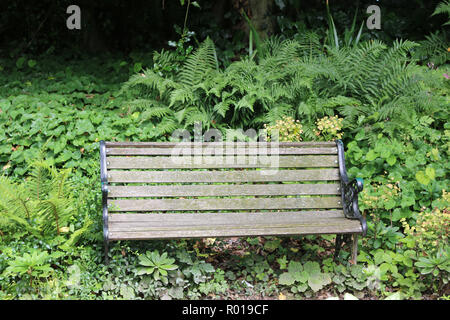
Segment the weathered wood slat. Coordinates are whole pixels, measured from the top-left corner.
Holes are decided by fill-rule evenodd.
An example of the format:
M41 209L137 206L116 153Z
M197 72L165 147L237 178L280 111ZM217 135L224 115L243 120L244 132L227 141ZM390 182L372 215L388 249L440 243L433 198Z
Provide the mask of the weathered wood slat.
M124 155L133 156L142 155L140 156L149 155L164 155L187 156L196 154L211 155L257 155L261 154L266 155L273 155L277 154L282 155L291 155L328 154L337 154L337 147L300 148L296 147L292 148L280 148L276 149L264 148L231 148L213 147L209 148L205 147L197 149L185 147L187 148L150 148L110 148L106 149L107 156L118 155Z
M125 200L109 200L111 206L109 210L112 212L125 211L191 211L220 210L276 210L306 208L342 208L340 197L333 197L315 197L293 198L249 198L245 199L227 198L203 199L179 199Z
M109 186L108 198L133 197L175 197L198 196L248 196L257 195L261 196L298 195L336 195L340 194L339 184L273 184L269 185L171 185L149 186Z
M322 219L340 219L344 217L343 210L305 210L303 211L260 212L230 212L226 213L218 212L186 213L115 213L110 215L109 220L109 224L119 225L123 224L128 225L168 225L172 226L187 225L207 225L230 223L244 223L263 222L267 224L278 223L303 222L312 218L319 220Z
M108 181L112 183L213 183L236 182L275 182L282 181L286 182L290 181L294 182L299 181L336 181L340 179L338 169L313 169L311 170L279 170L274 174L267 175L258 170L250 170L210 171L207 172L203 171L118 171L114 170L108 171Z
M299 168L328 167L338 167L337 156L324 156L266 156L262 157L248 156L201 157L107 157L107 163L108 169L150 169L161 168L165 169L176 168L268 168Z
M323 228L329 226L347 226L349 225L345 218L330 220L307 220L300 222L281 223L277 222L273 224L262 224L256 223L242 224L236 225L238 224L231 225L226 223L219 225L218 223L211 226L201 225L184 225L174 226L168 225L160 226L154 225L154 226L142 224L138 225L132 224L113 224L109 225L110 231L125 232L146 232L150 234L155 231L179 232L180 231L204 230L219 231L228 229L232 229L236 230L241 229L249 229L258 228L262 229L279 228L306 227L312 227Z
M111 214L109 221L109 238L112 240L174 238L209 237L220 237L262 235L285 235L308 234L361 233L361 227L359 221L346 219L341 211L337 210L327 211L285 212L271 213L264 212L254 213L223 213L179 214Z
M287 228L287 227L278 228L274 227L266 228L258 228L256 227L244 229L237 229L211 230L206 229L206 230L177 231L169 232L165 230L162 231L142 232L137 231L133 232L109 231L108 240L134 240L157 239L169 239L192 238L202 238L213 237L217 238L224 237L257 236L284 236L307 235L332 234L348 234L361 233L360 230L359 222L354 220L350 220L352 224L325 225L321 226L300 226Z
M298 147L298 148L321 147L335 147L337 143L333 142L280 142L278 143L270 142L202 142L198 143L188 142L105 142L107 148L129 148L127 147L135 148L150 148L154 147L159 148L173 148L174 146L191 147L195 145L220 147L227 146L242 147L257 146L259 147L266 146L269 148L273 146L283 148Z
M153 221L128 222L124 221L120 222L116 220L114 216L126 216L122 214L112 214L109 225L109 239L114 240L137 239L157 239L209 237L221 237L263 235L325 234L346 233L361 233L361 226L359 221L346 219L342 214L333 217L317 216L312 213L285 213L264 213L252 214L232 213L218 214L214 213L206 214L140 214L144 216L153 216ZM170 223L165 216L180 216L175 225ZM139 215L133 215L134 219Z

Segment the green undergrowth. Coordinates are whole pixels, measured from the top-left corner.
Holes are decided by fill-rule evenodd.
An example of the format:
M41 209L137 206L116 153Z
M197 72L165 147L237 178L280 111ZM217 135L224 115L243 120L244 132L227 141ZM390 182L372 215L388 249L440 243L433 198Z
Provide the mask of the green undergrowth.
M277 55L270 53L258 60L246 59L230 65L226 71L213 72L217 78L195 84L196 95L190 96L186 85L192 74L176 75L153 62L153 55L88 59L75 62L58 57L31 57L23 61L0 60L0 169L3 192L0 201L0 299L216 299L220 298L327 299L449 299L449 251L448 242L449 210L448 181L450 134L448 119L448 80L443 75L449 69L445 66L438 69L415 65L408 57L407 51L415 46L408 42L396 43L391 47L381 43L366 44L351 53L354 58L368 53L372 60L353 70L355 77L347 77L346 72L351 69L345 48L327 57L320 57L318 46L309 49L311 64L299 60L296 64L308 72L306 79L293 67L282 71L272 67L282 65L290 55L298 58L300 47L292 42L273 42L271 48L283 51ZM168 121L177 128L190 128L190 120L199 120L203 106L209 108L208 122L217 127L247 128L255 118L262 129L285 128L285 141L298 141L343 139L346 150L346 161L349 175L364 178L364 189L359 198L360 209L367 219L369 228L367 236L359 240L358 264L350 265L350 247L345 247L334 262L334 236L268 237L166 241L124 241L111 243L109 265L104 265L98 142L102 140L125 141L167 141L170 131L162 131L161 122ZM152 76L159 89L145 92L145 86L135 94L138 100L145 94L148 102L167 105L147 107L130 104L131 92L124 92L126 80L137 81L142 74ZM386 64L385 73L393 72L388 84L375 70L381 56ZM269 81L273 88L258 95L260 85ZM401 67L388 63L390 54L403 63ZM59 193L58 177L64 180L64 193ZM168 91L162 90L164 82L174 85ZM329 65L334 74L324 75ZM269 68L273 77L264 79ZM157 92L167 95L158 100ZM40 167L33 161L41 157ZM189 105L183 108L183 98ZM39 174L37 168L47 168ZM298 81L294 86L288 79Z

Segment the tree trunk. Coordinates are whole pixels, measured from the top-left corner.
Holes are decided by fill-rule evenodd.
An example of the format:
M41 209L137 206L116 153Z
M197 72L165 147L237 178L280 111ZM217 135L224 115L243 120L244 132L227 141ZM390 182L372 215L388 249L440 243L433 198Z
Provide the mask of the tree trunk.
M261 39L264 39L273 34L274 30L274 23L272 17L273 0L249 0L249 4L251 11L251 20Z
M90 5L86 5L81 8L81 15L83 38L83 44L86 51L93 53L103 52L107 50L107 46L97 24L96 18L97 7Z

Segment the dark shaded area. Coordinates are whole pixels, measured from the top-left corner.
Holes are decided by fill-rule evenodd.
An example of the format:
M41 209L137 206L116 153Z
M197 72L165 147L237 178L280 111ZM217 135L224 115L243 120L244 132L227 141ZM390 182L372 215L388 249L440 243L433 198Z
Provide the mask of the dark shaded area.
M2 0L0 4L0 55L5 57L26 54L40 54L50 51L56 54L66 51L76 55L87 53L117 52L126 53L136 50L156 49L167 45L167 40L177 40L176 25L182 30L185 19L187 2L182 6L179 0L142 0L122 1L52 0L33 1L25 0L8 1ZM361 20L365 15L365 9L372 4L378 4L382 10L382 31L370 31L371 37L386 40L392 40L396 38L407 38L411 40L422 40L424 36L441 27L446 17L429 17L439 1L409 1L405 0L385 1L366 0L359 3L359 16ZM247 41L242 34L248 32L246 24L239 12L243 9L251 18L255 7L255 1L235 0L198 0L200 8L190 5L187 23L188 29L195 31L199 42L209 34L217 44L236 37L235 41ZM303 28L321 29L326 27L325 0L285 0L281 1L269 0L266 14L273 23L273 33L289 36ZM347 0L329 2L338 29L350 24L358 2ZM82 10L82 30L67 30L66 19L70 16L65 11L70 4L77 4Z

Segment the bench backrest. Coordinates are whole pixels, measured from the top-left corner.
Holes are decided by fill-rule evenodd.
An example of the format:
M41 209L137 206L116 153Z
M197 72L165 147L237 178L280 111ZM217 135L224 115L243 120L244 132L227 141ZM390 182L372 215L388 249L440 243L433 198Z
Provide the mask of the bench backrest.
M131 142L107 142L101 145L104 156L102 160L102 180L108 184L108 202L109 212L198 212L237 211L241 212L289 210L342 209L341 199L338 150L335 142L263 143L154 143ZM193 157L186 156L190 153Z

